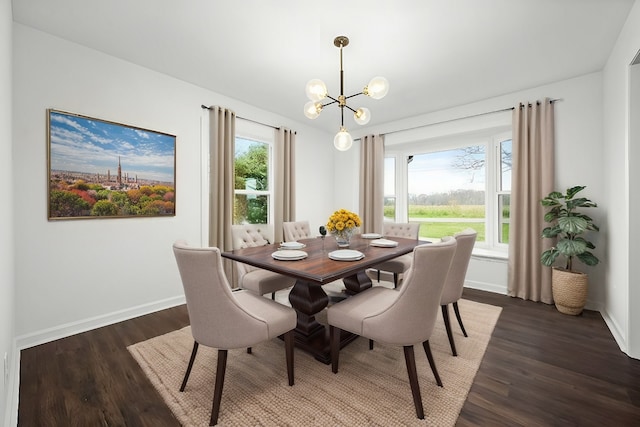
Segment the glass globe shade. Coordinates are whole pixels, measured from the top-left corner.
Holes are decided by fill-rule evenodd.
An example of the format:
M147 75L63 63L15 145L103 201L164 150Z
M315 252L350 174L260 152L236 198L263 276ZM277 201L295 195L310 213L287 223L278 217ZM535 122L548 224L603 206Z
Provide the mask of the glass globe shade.
M310 119L314 119L318 117L322 109L322 105L318 102L310 101L304 105L304 113L306 117Z
M311 101L320 101L325 98L326 98L327 94L327 90L326 86L322 80L316 79L311 79L307 84L305 90L308 97Z
M374 99L380 99L384 97L388 93L389 89L389 84L387 80L383 77L377 76L370 80L368 86L362 91L367 95Z
M370 121L371 117L370 110L367 108L362 107L357 110L354 114L354 119L356 123L360 125L364 125L368 123Z
M334 138L334 144L335 148L341 151L346 151L350 149L353 143L353 139L351 135L347 131L343 126Z

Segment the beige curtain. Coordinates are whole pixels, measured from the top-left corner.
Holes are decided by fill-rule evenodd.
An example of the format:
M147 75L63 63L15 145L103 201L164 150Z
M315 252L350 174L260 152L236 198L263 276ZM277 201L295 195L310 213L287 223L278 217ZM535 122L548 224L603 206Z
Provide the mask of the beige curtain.
M212 105L209 109L209 189L209 245L217 247L222 251L232 250L232 241L231 226L233 222L234 183L235 120L236 116L233 111ZM235 283L231 261L224 259L225 273L232 283Z
M276 242L283 241L283 234L282 223L286 221L295 221L295 144L296 132L283 128L276 128L275 133L274 156L274 166L275 170L274 179L274 196L275 200L273 224L274 224L274 238Z
M551 268L542 266L540 260L541 253L552 245L548 239L541 239L541 231L545 227L544 210L540 203L541 199L554 189L554 104L546 98L541 102L528 103L515 108L513 112L512 163L512 180L510 214L508 295L534 301L540 301L549 304L553 303L551 288Z
M380 135L367 135L361 139L360 160L360 177L359 192L360 196L359 213L362 220L361 233L382 233L384 214L383 210L384 206L384 138Z

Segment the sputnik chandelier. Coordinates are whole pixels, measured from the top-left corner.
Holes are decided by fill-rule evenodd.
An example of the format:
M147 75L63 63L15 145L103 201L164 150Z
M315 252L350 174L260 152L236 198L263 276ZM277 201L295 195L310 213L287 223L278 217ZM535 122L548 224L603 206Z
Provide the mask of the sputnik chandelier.
M353 139L344 125L344 108L346 108L354 113L354 118L355 122L361 125L367 124L370 120L370 109L362 107L355 110L346 104L348 99L364 94L374 99L381 99L386 95L389 89L388 81L383 77L374 77L364 88L362 92L347 96L344 95L344 76L342 55L342 51L349 43L349 39L345 36L339 36L334 39L334 45L340 49L340 95L336 98L328 94L326 86L324 82L318 79L313 79L308 82L306 86L306 93L310 101L305 104L304 109L304 113L307 118L312 119L317 118L324 107L330 105L337 103L341 111L341 124L340 129L334 139L334 145L336 149L343 151L348 150L352 145ZM322 101L328 98L331 101L323 104Z

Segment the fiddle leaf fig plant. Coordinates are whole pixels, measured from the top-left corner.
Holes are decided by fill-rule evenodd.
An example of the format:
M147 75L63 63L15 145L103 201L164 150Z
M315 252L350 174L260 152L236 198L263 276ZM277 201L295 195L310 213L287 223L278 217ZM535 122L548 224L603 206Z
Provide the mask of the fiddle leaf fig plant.
M591 266L597 265L600 261L590 250L595 249L594 244L581 236L588 231L599 231L598 226L594 224L592 218L577 209L584 208L597 207L597 204L586 198L575 196L586 187L584 186L576 186L566 190L565 194L555 191L550 193L539 202L547 209L544 217L545 221L552 224L548 227L544 228L542 232L542 238L557 238L556 245L541 254L541 263L546 266L552 266L559 256L565 259L565 269L571 271L574 257L585 264Z

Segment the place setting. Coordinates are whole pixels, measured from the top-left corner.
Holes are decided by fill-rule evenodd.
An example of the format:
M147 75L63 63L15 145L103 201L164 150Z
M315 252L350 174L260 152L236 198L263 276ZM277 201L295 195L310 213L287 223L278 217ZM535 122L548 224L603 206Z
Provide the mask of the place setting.
M340 249L328 253L329 258L333 260L340 261L355 261L363 259L366 256L361 252L356 250L346 249Z
M290 249L285 250L280 250L276 251L271 254L272 257L277 260L288 261L294 261L301 260L308 257L308 253L302 250Z
M370 246L383 247L394 247L398 246L398 242L396 241L391 240L382 238L378 238L378 239L373 240L370 242Z

